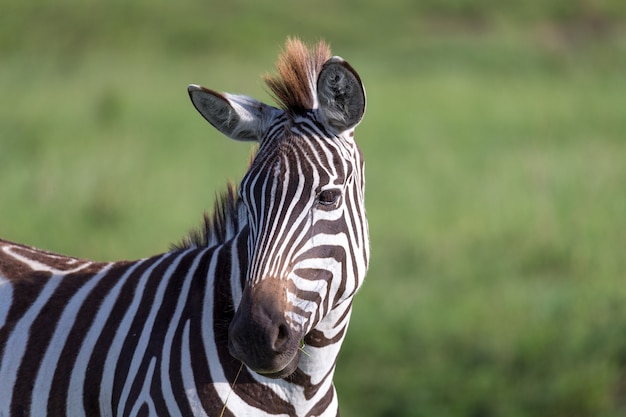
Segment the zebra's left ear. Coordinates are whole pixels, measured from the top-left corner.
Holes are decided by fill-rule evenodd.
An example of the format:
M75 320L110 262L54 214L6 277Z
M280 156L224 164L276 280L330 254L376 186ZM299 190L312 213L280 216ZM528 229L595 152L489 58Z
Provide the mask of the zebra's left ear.
M221 132L232 139L243 141L260 141L271 122L281 110L260 102L250 97L225 93L221 94L198 85L189 85L188 90L192 103L202 116Z
M321 121L337 133L343 132L356 126L361 120L365 112L366 102L365 91L360 78L356 71L342 58L336 56L329 59L323 66L317 81L317 91L319 107L318 111Z

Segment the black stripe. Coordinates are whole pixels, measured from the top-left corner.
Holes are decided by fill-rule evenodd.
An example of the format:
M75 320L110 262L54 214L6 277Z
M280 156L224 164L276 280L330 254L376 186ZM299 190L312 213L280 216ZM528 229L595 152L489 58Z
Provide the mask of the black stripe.
M102 278L85 298L77 313L75 322L66 340L58 361L59 365L56 370L52 379L51 389L47 409L49 415L53 415L58 410L64 410L66 407L66 399L68 395L69 384L72 373L67 371L74 368L74 364L85 337L89 330L103 301L127 270L130 264L124 262L120 262L107 272L106 276Z
M29 336L23 358L18 369L11 402L12 414L19 415L17 410L22 409L23 405L30 403L36 377L42 361L59 322L60 317L69 301L81 288L89 282L89 278L93 278L92 274L96 272L93 268L88 271L69 274L60 283L31 324Z
M144 352L138 352L143 357L132 384L128 399L138 398L144 384L152 359L156 358L155 368L150 387L150 392L157 410L167 410L162 394L161 379L162 351L167 330L178 301L186 274L198 250L185 253L173 253L180 259L174 270L166 277L167 271L175 260L158 266L152 273L146 287L147 291L142 298L142 302L132 324L123 349L121 357L128 360L121 367L119 361L116 370L116 375L124 370L128 370L137 349L137 343L146 326L145 322L153 308L158 288L164 279L168 280L163 299L154 320L154 326L151 330L149 339ZM124 407L124 415L129 415L134 404L130 400ZM117 384L120 389L129 382L120 377L119 381L125 384ZM119 399L120 391L116 397L115 392L113 397Z
M103 329L94 345L94 350L90 357L85 375L83 404L87 415L92 416L100 416L99 397L103 374L103 370L110 346L116 335L120 324L132 301L141 277L149 268L162 261L162 256L156 256L144 261L140 261L140 265L136 268L126 280L114 305L109 316L102 327Z

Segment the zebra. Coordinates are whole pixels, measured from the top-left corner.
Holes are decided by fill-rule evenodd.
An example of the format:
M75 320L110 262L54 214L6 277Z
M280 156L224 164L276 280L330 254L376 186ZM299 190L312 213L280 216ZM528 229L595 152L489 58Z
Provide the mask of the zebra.
M336 362L350 319L353 297L364 280L369 260L369 236L364 201L364 163L353 135L365 112L365 91L358 73L343 59L332 55L324 40L310 47L294 37L288 39L275 73L264 77L278 108L245 96L218 92L193 84L187 88L193 105L208 122L230 139L257 142L255 154L239 186L230 183L200 227L164 253L136 261L96 262L57 254L0 239L0 417L13 416L335 416L340 413L333 378Z

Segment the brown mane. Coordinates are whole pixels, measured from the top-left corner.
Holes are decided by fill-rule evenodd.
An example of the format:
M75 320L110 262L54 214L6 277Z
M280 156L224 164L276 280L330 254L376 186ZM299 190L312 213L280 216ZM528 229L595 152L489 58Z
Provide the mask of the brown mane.
M288 37L285 49L276 63L278 74L266 75L264 79L273 97L284 110L298 114L316 108L316 87L317 77L323 65L332 56L327 42L321 41L313 47L308 47L298 39Z
M191 248L208 247L224 243L229 239L233 237L238 230L239 223L238 214L238 199L236 186L231 182L228 181L226 191L216 197L213 210L211 214L205 212L203 222L201 226L192 230L178 243L171 245L172 249L179 250Z

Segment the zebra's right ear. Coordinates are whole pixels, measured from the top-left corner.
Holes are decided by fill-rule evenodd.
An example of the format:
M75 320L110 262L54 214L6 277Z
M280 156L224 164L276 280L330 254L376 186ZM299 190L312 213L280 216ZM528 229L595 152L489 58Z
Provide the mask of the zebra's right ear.
M268 126L281 110L265 104L247 96L228 94L222 94L194 84L188 86L188 92L194 106L205 119L221 132L230 138L241 141L260 141Z

